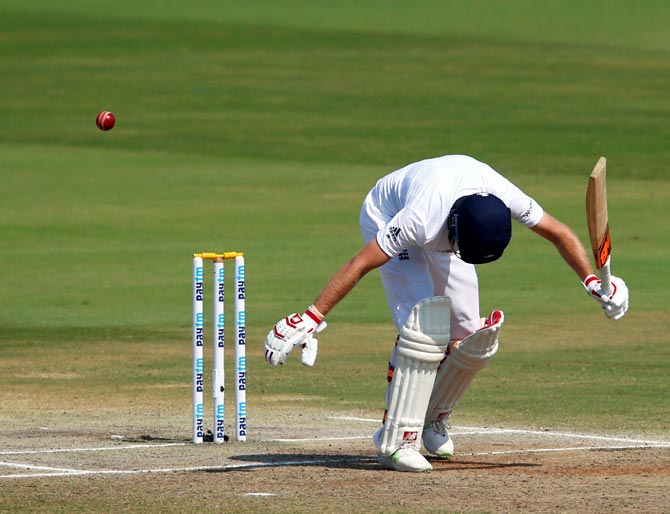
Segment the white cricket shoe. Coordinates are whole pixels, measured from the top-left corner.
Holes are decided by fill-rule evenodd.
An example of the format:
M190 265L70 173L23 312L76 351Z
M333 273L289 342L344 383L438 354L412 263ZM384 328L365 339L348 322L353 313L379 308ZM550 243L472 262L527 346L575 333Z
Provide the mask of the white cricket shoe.
M434 455L442 457L451 457L454 453L454 445L452 439L448 436L447 428L451 428L447 421L443 420L434 420L424 426L422 437L425 448Z
M420 452L420 444L417 442L412 443L408 442L402 445L390 455L385 455L378 451L378 460L383 466L397 471L406 472L428 472L433 469L431 465ZM374 434L373 439L375 446L379 449L384 428L383 426Z

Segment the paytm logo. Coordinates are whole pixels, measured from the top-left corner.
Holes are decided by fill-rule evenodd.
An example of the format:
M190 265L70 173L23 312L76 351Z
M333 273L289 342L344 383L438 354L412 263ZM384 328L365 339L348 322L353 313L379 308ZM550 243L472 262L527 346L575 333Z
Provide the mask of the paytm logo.
M225 410L223 404L217 405L216 416L216 435L217 439L224 439L224 416Z
M196 436L200 438L204 436L204 404L198 403L195 408L195 418L196 418L195 422Z
M239 266L237 269L237 291L236 289L237 298L241 300L245 298L245 266Z
M197 358L195 364L195 370L194 368L195 375L196 392L204 392L204 358Z
M221 303L225 301L225 286L223 282L218 282L217 287L217 301Z
M241 402L238 407L238 415L237 413L238 421L238 436L246 436L246 402Z
M225 336L225 313L219 313L217 317L216 325L217 341L217 345L219 348L223 348L225 343L224 344Z
M237 372L238 381L237 386L238 390L243 391L241 390L246 390L246 356L242 356L238 358L238 365Z
M204 270L202 266L199 266L194 269L194 294L196 301L203 301L204 295L204 289L203 285L204 277Z
M238 315L237 326L237 345L246 345L246 319L245 312L241 311Z

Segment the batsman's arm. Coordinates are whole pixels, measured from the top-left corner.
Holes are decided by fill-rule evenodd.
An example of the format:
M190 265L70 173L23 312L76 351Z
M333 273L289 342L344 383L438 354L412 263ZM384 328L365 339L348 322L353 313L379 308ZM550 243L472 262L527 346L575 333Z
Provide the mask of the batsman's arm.
M367 244L349 261L336 272L324 287L315 301L302 315L294 313L279 321L268 334L265 341L265 358L268 363L274 366L284 364L288 355L295 347L302 346L302 364L310 367L314 365L316 358L318 341L312 336L325 328L324 316L346 296L362 277L371 270L380 266L390 259L381 249L375 239Z
M362 277L370 271L379 267L391 259L380 247L375 238L368 242L359 252L335 273L324 287L316 299L313 304L322 316L326 316L354 287Z
M629 306L629 296L628 289L624 281L617 277L612 277L612 282L615 287L612 295L608 295L602 288L601 282L595 274L589 257L585 248L571 229L551 216L545 213L539 224L531 229L553 243L563 258L579 276L583 285L591 297L600 302L607 317L611 319L621 319L626 313Z
M549 241L556 247L559 253L567 264L571 267L583 282L586 277L594 273L592 264L585 248L574 232L567 226L552 216L545 212L541 220L536 226L530 229Z

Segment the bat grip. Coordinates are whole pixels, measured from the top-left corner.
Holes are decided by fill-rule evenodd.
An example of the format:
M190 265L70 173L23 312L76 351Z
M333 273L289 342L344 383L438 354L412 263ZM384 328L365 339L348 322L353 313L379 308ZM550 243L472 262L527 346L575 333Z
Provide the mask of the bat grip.
M613 291L613 287L611 282L610 261L610 257L608 257L606 261L601 268L600 273L600 277L602 285L603 290L608 296L608 297L612 295Z

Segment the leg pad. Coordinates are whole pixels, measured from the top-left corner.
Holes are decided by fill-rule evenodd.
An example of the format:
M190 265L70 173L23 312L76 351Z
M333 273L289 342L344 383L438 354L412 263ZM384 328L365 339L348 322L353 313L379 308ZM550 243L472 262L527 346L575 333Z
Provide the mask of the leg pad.
M504 315L502 311L494 311L486 320L483 328L470 335L461 341L452 344L445 360L438 369L426 415L425 423L430 423L436 420L447 420L454 408L469 386L477 373L488 365L498 350L498 333L504 321Z
M438 366L443 357L449 342L450 302L449 298L437 296L424 299L414 307L400 333L397 344L393 377L389 386L387 412L383 432L378 442L379 451L384 455L391 455L401 446L406 443L418 443L421 438L421 433L428 404Z

